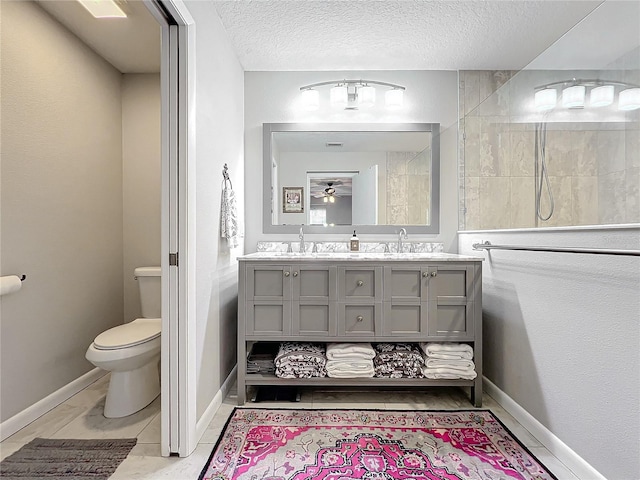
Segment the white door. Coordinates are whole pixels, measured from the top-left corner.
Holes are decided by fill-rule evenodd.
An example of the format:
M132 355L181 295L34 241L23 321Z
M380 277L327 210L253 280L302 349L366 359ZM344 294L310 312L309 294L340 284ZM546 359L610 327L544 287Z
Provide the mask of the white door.
M378 165L373 165L372 167L352 177L352 225L378 225Z
M189 455L195 447L195 377L194 373L195 353L188 347L195 328L192 316L195 294L190 278L193 274L192 256L195 251L190 244L195 240L189 234L189 209L194 207L188 200L189 174L194 162L189 163L193 148L192 141L189 136L188 112L195 90L192 86L194 80L193 61L195 32L193 26L193 21L182 2L173 0L144 0L149 9L161 25L162 35L161 70L162 134L162 228L161 237L162 298L161 391L161 455L166 456L176 454L183 456Z

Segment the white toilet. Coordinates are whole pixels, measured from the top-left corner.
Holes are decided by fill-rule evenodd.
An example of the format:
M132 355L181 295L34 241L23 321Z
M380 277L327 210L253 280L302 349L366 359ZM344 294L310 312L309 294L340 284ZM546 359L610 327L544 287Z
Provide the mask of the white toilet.
M98 335L86 353L86 359L98 367L111 372L111 376L104 409L104 416L110 418L124 417L140 410L153 401L160 394L160 387L158 366L161 342L161 267L137 267L135 271L135 277L138 281L143 317L110 329Z

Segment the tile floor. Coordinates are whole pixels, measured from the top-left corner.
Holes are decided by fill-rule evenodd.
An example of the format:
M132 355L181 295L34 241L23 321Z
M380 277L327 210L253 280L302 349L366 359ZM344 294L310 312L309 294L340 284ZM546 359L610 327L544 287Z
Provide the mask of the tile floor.
M106 419L102 414L108 379L108 374L10 437L0 444L0 459L5 458L36 437L53 438L128 438L137 437L138 443L109 480L196 480L205 464L229 416L236 404L236 391L232 390L215 415L194 452L187 458L160 457L160 405L159 398L143 410L131 416L119 419ZM319 408L423 409L462 409L473 408L462 390L456 388L438 387L427 390L401 391L372 391L304 389L299 402L273 402L247 403L246 407ZM521 425L489 396L485 394L483 407L491 410L529 450L561 480L578 480L576 476L544 447Z

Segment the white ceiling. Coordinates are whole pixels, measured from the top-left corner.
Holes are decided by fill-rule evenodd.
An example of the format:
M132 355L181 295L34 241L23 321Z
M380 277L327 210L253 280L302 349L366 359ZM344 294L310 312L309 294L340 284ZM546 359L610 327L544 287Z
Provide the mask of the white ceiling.
M207 0L216 8L242 65L246 71L395 70L522 69L603 2L599 0L421 0ZM118 0L129 17L125 19L94 19L78 2L71 0L37 0L42 7L123 73L158 72L160 64L160 28L141 0ZM639 1L608 0L604 3L618 14L600 17L601 7L590 17L589 28L575 28L568 37L573 40L563 49L560 63L548 50L545 59L563 69L583 69L598 68L630 50L629 42L639 44L638 15L628 14L629 5L638 10ZM549 68L539 62L536 68Z

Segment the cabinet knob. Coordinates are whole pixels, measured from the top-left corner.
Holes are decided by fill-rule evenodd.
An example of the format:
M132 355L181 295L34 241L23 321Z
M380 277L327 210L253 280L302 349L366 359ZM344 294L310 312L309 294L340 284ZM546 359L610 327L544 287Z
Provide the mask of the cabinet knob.
M357 286L363 286L364 284L365 283L361 280L358 280L357 282Z
M422 276L426 278L426 276L427 278L429 274L426 270L425 272L423 272Z
M434 277L438 276L437 275L437 271L433 271L432 273L431 271L431 276Z
M289 271L285 271L284 274L285 277L289 277L290 276L290 272Z
M356 318L357 322L362 322L364 318L362 315L358 315Z
M294 277L297 277L298 276L298 272L296 270L293 274Z

